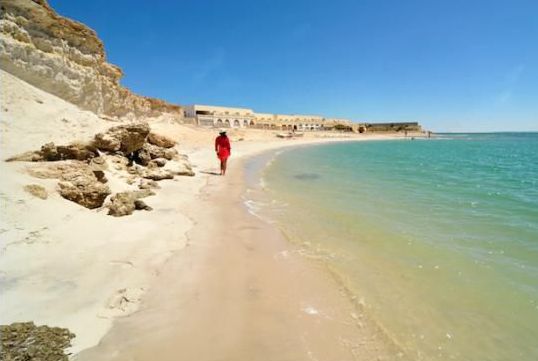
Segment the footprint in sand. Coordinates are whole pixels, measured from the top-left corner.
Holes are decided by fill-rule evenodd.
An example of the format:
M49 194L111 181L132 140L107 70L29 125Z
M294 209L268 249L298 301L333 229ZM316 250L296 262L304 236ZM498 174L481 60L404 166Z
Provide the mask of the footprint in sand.
M123 261L117 260L113 260L109 262L110 264L115 265L126 266L133 269L134 265L131 261Z
M117 290L109 299L105 307L97 316L101 318L106 318L123 317L132 314L137 310L144 292L144 288L140 287L133 288L125 288Z

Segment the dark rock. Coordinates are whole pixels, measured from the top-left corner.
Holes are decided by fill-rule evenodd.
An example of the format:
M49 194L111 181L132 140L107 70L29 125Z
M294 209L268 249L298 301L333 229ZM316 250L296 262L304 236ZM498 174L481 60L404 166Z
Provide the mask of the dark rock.
M108 180L105 175L104 171L98 170L93 170L93 173L97 180L102 183L107 183L108 181Z
M138 163L144 166L146 166L150 163L151 159L151 156L147 149L143 148L142 149L138 151L138 157L139 161Z
M149 206L143 201L138 199L134 201L135 209L138 210L142 210L151 211L152 209L153 208Z
M68 355L65 354L64 350L71 345L71 340L76 336L67 329L57 327L41 326L37 326L32 322L27 322L23 323L13 323L9 325L0 325L0 335L1 339L0 356L0 360L11 361L25 361L29 360L44 361L68 361Z
M46 144L41 147L41 154L44 160L49 161L55 161L60 160L60 156L58 152L57 148L54 143L51 142Z

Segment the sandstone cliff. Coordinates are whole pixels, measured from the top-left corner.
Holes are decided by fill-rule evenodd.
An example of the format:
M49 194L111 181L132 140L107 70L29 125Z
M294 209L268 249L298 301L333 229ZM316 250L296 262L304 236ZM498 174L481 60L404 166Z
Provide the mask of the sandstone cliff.
M157 99L145 97L134 94L120 84L122 73L120 67L107 63L103 45L94 31L83 24L58 15L45 0L0 0L1 7L0 20L0 68L5 70L33 85L81 107L99 114L130 119L145 117L165 116L179 120L183 118L182 107Z

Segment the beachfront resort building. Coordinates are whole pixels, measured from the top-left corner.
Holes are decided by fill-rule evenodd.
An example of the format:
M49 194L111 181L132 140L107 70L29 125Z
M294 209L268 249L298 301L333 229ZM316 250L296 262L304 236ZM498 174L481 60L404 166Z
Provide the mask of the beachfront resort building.
M191 120L191 122L197 125L210 127L229 128L251 128L286 131L316 131L325 130L363 133L369 131L381 132L386 131L421 131L419 123L385 123L377 124L351 122L351 120L339 118L330 118L314 115L294 115L263 113L255 113L252 109L246 108L202 105L194 104L185 107L185 117Z
M246 108L213 106L193 104L185 107L185 116L193 120L193 123L203 126L234 128L244 128L249 127L253 128L283 130L296 130L300 131L311 130L323 130L324 118L320 116L310 115L292 115L261 113L255 113L252 109Z
M195 124L203 126L210 126L230 128L240 128L252 126L255 124L254 120L255 118L253 110L247 108L225 107L219 106L197 105L190 105L185 107L185 117L192 118L195 120Z

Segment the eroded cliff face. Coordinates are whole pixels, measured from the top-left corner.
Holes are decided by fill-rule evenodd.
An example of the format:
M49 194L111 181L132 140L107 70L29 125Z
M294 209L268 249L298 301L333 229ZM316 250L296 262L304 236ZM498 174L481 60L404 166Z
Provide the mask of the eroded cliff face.
M122 73L120 67L107 63L103 44L94 31L83 24L58 15L45 0L1 0L0 27L0 67L31 84L81 107L99 114L130 119L149 117L165 116L179 120L183 119L182 107L157 99L145 97L134 94L120 84Z

